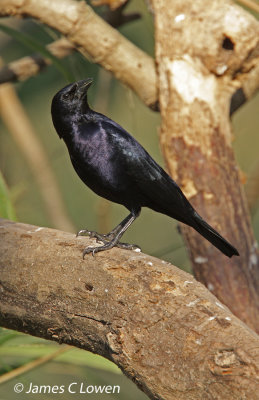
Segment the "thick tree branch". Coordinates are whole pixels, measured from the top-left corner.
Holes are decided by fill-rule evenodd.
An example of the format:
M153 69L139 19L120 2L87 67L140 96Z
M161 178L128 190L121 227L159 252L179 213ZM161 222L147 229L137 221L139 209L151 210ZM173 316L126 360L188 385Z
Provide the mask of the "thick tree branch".
M152 399L223 399L256 399L259 388L259 337L234 316L201 284L188 274L165 262L141 253L116 249L82 259L82 250L86 244L93 244L93 240L50 229L0 220L0 322L3 326L89 350L113 361Z
M84 54L91 57L94 62L98 63L111 72L120 80L136 92L141 99L151 108L157 109L157 101L156 74L153 59L121 35L117 30L113 28L94 12L88 5L83 2L78 2L71 0L28 0L24 1L16 0L1 0L0 5L0 16L29 16L37 19L53 28L58 30L64 35Z

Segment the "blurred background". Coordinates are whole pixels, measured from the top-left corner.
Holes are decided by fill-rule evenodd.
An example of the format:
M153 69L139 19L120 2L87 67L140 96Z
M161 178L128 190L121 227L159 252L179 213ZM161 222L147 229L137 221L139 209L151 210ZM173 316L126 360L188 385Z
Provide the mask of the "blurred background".
M45 68L43 72L25 81L13 84L0 94L0 217L41 226L46 226L73 232L86 228L100 232L108 232L124 218L128 212L125 208L102 199L89 190L80 180L73 169L65 146L56 133L52 124L50 110L51 100L56 92L71 81L93 77L94 83L89 92L89 103L95 110L105 114L120 124L141 143L160 165L164 165L159 146L159 134L160 114L150 110L140 102L136 95L101 68L76 52L55 64ZM147 397L134 386L114 365L98 356L77 349L65 348L59 355L60 346L40 339L2 329L0 335L0 399L14 399L13 386L16 382L60 385L73 380L79 382L87 380L88 384L121 385L121 394L101 396L107 399L143 399ZM259 112L259 94L233 114L233 144L236 156L243 178L248 198L253 226L257 239L259 234L258 184L259 180ZM171 262L178 267L190 272L190 266L184 245L174 220L144 208L141 215L123 237L124 241L138 244L144 252ZM43 51L41 47L59 38L58 33L30 19L22 20L3 18L0 23L21 33L19 39L10 30L9 34L0 29L1 66L33 53L27 38L32 38L39 54ZM154 56L153 20L143 1L132 0L126 10L141 13L142 18L122 26L118 30L135 44L149 54ZM15 369L25 365L33 360L35 362L27 372ZM53 395L37 394L37 399L50 399ZM4 375L11 371L17 371L17 376ZM29 395L20 394L19 399L27 399ZM12 123L10 116L19 121L18 124ZM45 356L50 356L52 360L46 362ZM95 10L99 13L103 11L100 7ZM93 399L100 396L92 394ZM37 359L40 365L36 369Z

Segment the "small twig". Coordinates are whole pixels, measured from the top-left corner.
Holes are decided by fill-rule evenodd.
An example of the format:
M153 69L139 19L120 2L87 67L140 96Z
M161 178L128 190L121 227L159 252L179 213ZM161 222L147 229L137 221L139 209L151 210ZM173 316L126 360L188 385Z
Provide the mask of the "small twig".
M259 88L259 59L257 55L259 52L259 45L255 49L250 55L251 61L247 60L244 64L244 68L238 73L236 77L233 81L233 83L238 89L233 93L230 104L230 116L241 106L247 101L253 97L257 92Z
M27 79L32 76L36 75L43 70L46 66L51 64L51 60L43 57L39 54L28 56L12 62L5 66L0 69L0 84L2 83L20 80L22 81ZM49 51L57 58L63 58L72 53L75 49L74 45L69 41L65 37L60 39L46 46Z
M133 21L141 18L141 14L136 12L128 13L124 13L125 8L129 2L128 0L124 1L114 2L106 1L105 4L109 3L109 5L108 9L102 16L102 18L112 26L116 28L122 25ZM95 1L95 5L97 5L96 3Z
M92 5L97 7L100 6L104 5L108 6L111 10L115 10L119 8L123 8L127 5L128 1L129 0L91 0Z

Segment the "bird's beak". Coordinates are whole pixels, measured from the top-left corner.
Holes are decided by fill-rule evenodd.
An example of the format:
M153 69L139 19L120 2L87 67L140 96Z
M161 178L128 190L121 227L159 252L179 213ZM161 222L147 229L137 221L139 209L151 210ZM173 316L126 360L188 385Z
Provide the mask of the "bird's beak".
M82 80L77 82L77 92L79 93L80 97L81 98L85 97L86 94L93 81L93 79L92 78L88 78L84 80Z

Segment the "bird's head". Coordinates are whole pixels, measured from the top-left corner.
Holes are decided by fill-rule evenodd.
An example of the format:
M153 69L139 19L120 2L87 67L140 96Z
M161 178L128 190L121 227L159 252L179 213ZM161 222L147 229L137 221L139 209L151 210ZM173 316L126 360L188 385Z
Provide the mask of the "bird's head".
M77 112L84 113L88 108L87 96L87 92L93 81L92 77L87 79L78 81L74 83L68 85L63 88L58 92L57 92L52 101L51 111L52 115L57 115L61 113L69 114L70 115Z
M67 126L73 121L74 117L80 117L89 110L87 99L87 92L93 81L92 77L68 85L63 88L57 92L52 101L51 108L52 119L57 132L60 138L66 135L65 131Z

